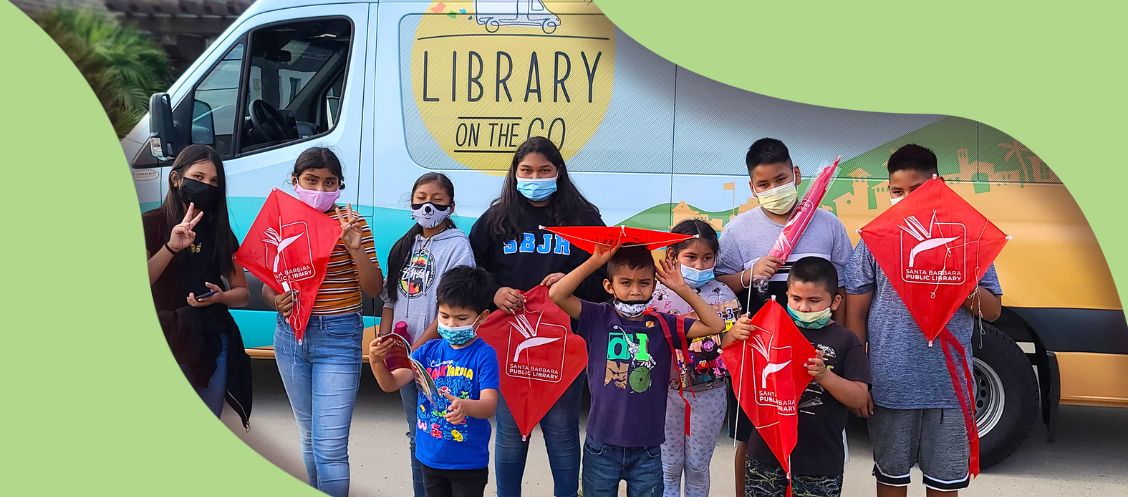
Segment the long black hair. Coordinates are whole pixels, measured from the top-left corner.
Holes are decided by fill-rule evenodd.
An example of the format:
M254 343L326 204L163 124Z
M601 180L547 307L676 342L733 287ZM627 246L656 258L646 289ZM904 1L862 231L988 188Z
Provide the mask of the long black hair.
M232 258L238 247L238 242L230 227L226 194L226 177L221 157L214 149L206 145L195 144L185 147L175 158L169 177L168 192L160 209L169 228L181 223L187 210L187 205L180 196L179 189L176 185L176 180L185 181L185 173L190 166L203 162L211 162L216 168L219 192L213 205L205 214L205 226L211 228L213 235L212 258L221 275L229 275L234 268Z
M547 138L536 136L528 139L518 147L513 157L511 165L505 178L500 196L492 202L490 210L493 212L486 225L493 236L505 239L517 237L527 227L533 206L517 189L516 171L520 162L530 153L541 153L557 168L556 191L550 199L546 208L550 222L554 225L576 225L582 222L584 215L599 216L599 209L584 197L570 180L563 158L557 146Z
M388 257L387 293L389 301L394 304L398 299L398 285L414 244L415 236L423 234L423 229L417 222L393 245ZM415 182L411 191L412 197L419 187L427 184L436 183L446 191L453 205L455 192L453 183L445 174L434 172L430 172L419 177ZM445 221L448 228L455 228L454 222L448 217Z

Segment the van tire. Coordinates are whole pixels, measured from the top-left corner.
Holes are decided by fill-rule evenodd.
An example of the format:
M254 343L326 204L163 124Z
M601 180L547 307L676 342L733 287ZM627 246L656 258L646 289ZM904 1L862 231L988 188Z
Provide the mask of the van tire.
M980 459L982 468L987 468L1005 459L1017 450L1029 435L1039 411L1039 387L1032 365L1020 347L1009 337L993 326L983 323L983 333L977 331L973 337L974 373L976 392L976 419L980 434Z

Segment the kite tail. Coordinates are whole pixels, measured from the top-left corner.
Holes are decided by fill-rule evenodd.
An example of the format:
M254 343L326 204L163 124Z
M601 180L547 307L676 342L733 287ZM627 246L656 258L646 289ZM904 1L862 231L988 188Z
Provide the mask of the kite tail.
M793 485L791 469L791 465L790 454L788 455L787 464L786 477L788 481L786 492L786 497L792 497L793 493Z
M979 435L972 410L974 399L974 384L970 367L970 360L965 349L946 327L940 335L941 343L941 348L945 356L947 366L953 387L960 405L963 416L969 443L969 472L974 479L980 471ZM949 348L953 349L963 361L965 368L965 383L961 389L958 371L952 354Z

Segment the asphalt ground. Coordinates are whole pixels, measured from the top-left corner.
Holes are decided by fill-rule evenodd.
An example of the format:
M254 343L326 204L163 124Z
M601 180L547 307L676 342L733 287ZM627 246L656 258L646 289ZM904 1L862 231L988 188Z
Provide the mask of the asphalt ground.
M1128 496L1128 409L1061 406L1055 443L1046 443L1046 427L1038 422L1023 446L1011 457L984 472L960 495L989 497L1012 496L1033 497ZM362 379L350 436L351 494L357 496L411 496L411 487L406 427L398 395L382 392L366 369ZM296 425L274 362L256 359L252 363L254 378L254 405L250 432L244 431L233 413L226 409L222 419L232 432L263 456L294 477L305 482L305 471L301 459ZM850 458L845 467L843 497L874 496L871 450L863 422L853 422L848 429ZM523 494L530 497L552 497L552 486L544 444L538 429L532 436ZM734 450L731 440L722 434L718 441L712 464L712 496L734 496L733 466ZM925 496L918 472L914 471L910 496ZM494 495L493 473L485 495Z

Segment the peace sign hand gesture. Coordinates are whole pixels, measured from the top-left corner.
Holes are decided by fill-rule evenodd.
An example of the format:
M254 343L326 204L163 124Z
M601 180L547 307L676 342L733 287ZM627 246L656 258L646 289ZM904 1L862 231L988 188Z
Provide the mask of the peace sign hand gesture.
M350 251L360 250L363 229L360 220L361 219L352 208L350 202L343 211L340 207L335 208L342 230L341 239Z
M193 230L205 213L196 209L194 203L190 203L184 217L181 222L172 228L168 244L170 248L177 252L186 248L194 242L196 234Z

